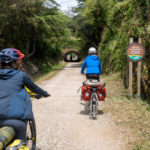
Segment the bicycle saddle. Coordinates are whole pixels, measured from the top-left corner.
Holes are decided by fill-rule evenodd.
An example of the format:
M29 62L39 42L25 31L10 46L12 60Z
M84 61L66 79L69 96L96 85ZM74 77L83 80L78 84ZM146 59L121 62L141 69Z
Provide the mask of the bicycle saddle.
M99 81L94 79L89 79L87 80L86 80L82 83L85 85L94 87L99 86L104 84L104 82L103 81Z

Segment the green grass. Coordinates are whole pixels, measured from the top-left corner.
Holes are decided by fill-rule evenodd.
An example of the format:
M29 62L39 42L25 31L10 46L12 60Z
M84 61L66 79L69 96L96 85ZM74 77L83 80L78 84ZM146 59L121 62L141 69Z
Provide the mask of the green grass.
M36 83L40 83L41 81L50 79L52 77L58 73L61 69L65 67L67 63L63 62L58 63L60 64L55 65L48 69L45 68L42 72L39 77L38 77L34 80Z
M124 133L127 141L129 141L130 142L126 143L127 150L150 150L150 105L146 103L148 102L142 100L142 99L134 97L128 97L129 94L127 89L124 88L123 81L120 77L119 74L111 74L113 75L101 77L106 81L107 98L103 109L105 113L111 113L112 118L115 122L118 127L123 128L124 131L127 131Z

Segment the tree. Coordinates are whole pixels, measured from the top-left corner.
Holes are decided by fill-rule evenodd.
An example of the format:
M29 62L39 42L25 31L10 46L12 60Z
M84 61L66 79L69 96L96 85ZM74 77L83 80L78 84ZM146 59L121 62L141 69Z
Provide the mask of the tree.
M58 8L57 9L58 5L54 0L2 0L0 3L1 8L0 13L0 48L2 49L8 47L14 47L19 49L23 51L26 55L26 56L30 57L33 55L36 57L41 56L43 57L39 57L45 61L50 60L48 57L55 59L55 58L59 57L61 49L63 46L63 41L67 40L67 35L69 31L66 24L67 22L68 17L60 12Z

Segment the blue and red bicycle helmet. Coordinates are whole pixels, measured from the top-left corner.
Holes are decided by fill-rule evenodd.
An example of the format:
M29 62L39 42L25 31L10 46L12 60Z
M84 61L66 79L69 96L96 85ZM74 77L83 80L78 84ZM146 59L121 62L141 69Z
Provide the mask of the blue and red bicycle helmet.
M13 48L5 48L7 49L3 49L0 53L0 62L3 63L9 63L14 62L23 58L24 56L25 55L18 50Z

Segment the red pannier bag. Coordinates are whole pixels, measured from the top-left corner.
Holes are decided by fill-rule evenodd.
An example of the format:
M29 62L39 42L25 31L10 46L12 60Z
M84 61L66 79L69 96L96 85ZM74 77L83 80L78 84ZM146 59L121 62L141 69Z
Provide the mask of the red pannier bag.
M101 85L97 87L98 91L97 92L97 96L99 101L105 101L106 93L106 89L104 88L105 87L101 88L102 85Z
M90 101L91 97L91 92L88 85L88 89L86 86L82 85L81 92L81 94L82 100L86 101Z

